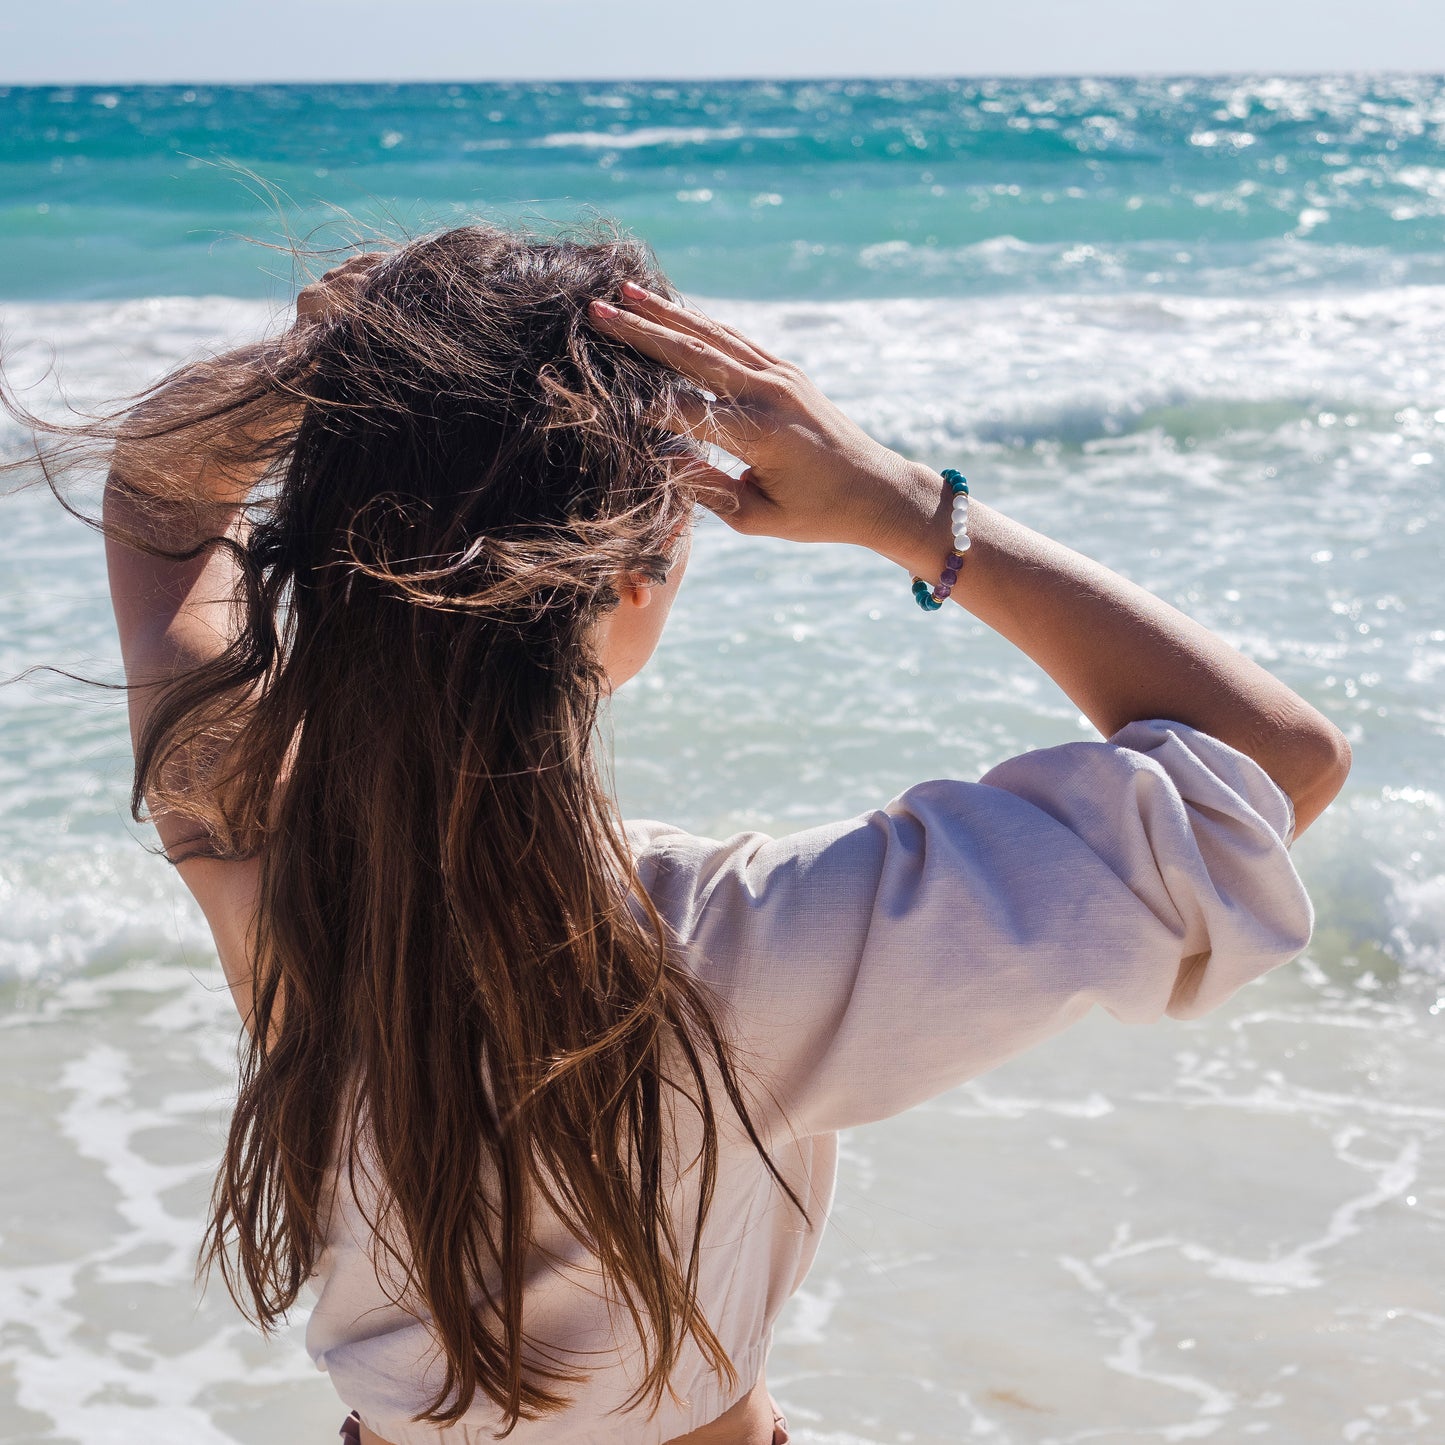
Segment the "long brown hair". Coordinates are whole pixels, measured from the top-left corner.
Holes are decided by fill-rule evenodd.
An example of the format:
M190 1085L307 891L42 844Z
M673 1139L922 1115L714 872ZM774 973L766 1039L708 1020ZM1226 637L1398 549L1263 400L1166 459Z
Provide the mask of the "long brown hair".
M677 956L666 926L640 886L616 805L599 772L594 729L606 679L589 640L621 574L660 578L671 538L697 501L686 445L657 424L686 383L590 329L583 314L590 298L616 298L624 279L666 287L645 249L614 234L540 237L470 225L407 243L386 256L320 321L256 346L244 367L191 369L189 386L156 387L122 425L126 455L138 461L182 435L209 438L219 465L263 478L249 499L249 531L203 544L231 549L237 566L236 629L223 654L164 685L138 743L132 804L196 818L211 854L260 857L260 902L253 949L254 1012L203 1251L243 1309L267 1329L293 1306L325 1243L328 1168L358 1168L362 1139L384 1203L374 1231L402 1275L401 1302L431 1323L444 1365L442 1384L417 1419L454 1423L482 1393L514 1424L565 1407L573 1368L544 1362L523 1331L523 1272L538 1208L550 1208L587 1244L644 1344L645 1379L628 1404L658 1403L687 1338L731 1385L733 1369L697 1298L700 1241L718 1164L720 1108L729 1108L794 1206L751 1118L719 1008ZM669 1121L678 1108L696 1111L696 1217L674 1219L668 1190L678 1168Z

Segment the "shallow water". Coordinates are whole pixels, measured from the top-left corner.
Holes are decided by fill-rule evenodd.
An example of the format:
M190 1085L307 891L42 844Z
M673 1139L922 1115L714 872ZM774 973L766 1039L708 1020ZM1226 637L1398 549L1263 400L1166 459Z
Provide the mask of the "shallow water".
M1445 865L1440 784L1444 757L1445 287L1430 280L1438 233L1407 244L1381 222L1342 272L1327 237L1221 242L1189 276L1151 282L1137 266L1062 279L1044 242L998 232L992 245L1023 268L976 285L931 252L893 288L806 271L769 292L746 254L707 305L805 365L843 406L890 445L968 473L978 496L1121 570L1222 632L1340 722L1356 751L1346 793L1294 849L1319 914L1311 950L1203 1021L1136 1030L1103 1017L921 1110L848 1135L837 1208L820 1262L781 1325L770 1379L806 1445L1265 1439L1296 1444L1435 1439L1445 1415L1445 1050ZM190 1273L230 1090L235 1026L200 916L125 815L128 756L120 702L44 675L0 690L0 1134L23 1167L0 1172L0 1440L259 1442L331 1438L339 1407L293 1336L263 1346L214 1285L198 1304ZM862 551L746 539L703 516L688 575L656 659L613 706L617 784L625 810L719 836L746 826L782 832L873 807L928 776L972 777L1013 752L1092 734L1046 677L957 607L923 618L896 568ZM51 345L78 401L111 396L218 336L254 333L270 312L217 260L218 295L159 296L143 267L88 301L72 272L2 306L13 380L36 379ZM38 492L0 503L0 675L44 662L114 679L116 653L97 541ZM1196 130L1111 91L1181 191L1172 226L1203 181ZM1439 169L1438 83L1424 83L1357 142L1387 165L1390 135ZM662 206L687 158L675 136L635 185ZM576 146L566 176L664 144ZM1341 81L1334 93L1294 91L1290 106L1335 106L1332 130L1361 95ZM731 166L802 166L714 136ZM886 145L851 173L864 198L891 173ZM1310 264L1265 284L1268 258L1281 243ZM717 230L691 221L667 264ZM862 199L836 233L874 234ZM1015 108L1060 99L1043 82ZM1104 149L1101 186L1128 158ZM208 290L199 261L179 289ZM680 101L668 126L694 124Z

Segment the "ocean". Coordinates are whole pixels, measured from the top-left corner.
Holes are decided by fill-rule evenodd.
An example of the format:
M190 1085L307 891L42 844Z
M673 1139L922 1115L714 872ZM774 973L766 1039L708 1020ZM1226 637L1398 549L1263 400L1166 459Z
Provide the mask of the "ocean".
M803 1445L1222 1441L1425 1441L1445 1437L1445 817L1445 77L1181 78L0 89L0 343L9 380L31 405L100 405L203 349L271 325L294 288L292 242L323 251L377 231L412 234L478 216L544 225L608 216L645 239L686 294L804 366L842 407L890 447L969 474L975 495L1114 567L1214 627L1342 726L1356 758L1345 793L1293 850L1319 920L1310 950L1202 1021L1132 1029L1104 1016L909 1115L848 1134L837 1204L820 1262L782 1321L769 1378ZM233 1079L236 1025L200 915L127 815L128 747L121 696L42 672L0 687L0 1440L211 1445L331 1439L342 1411L292 1329L262 1343L216 1286L198 1297L192 1267ZM957 608L920 615L897 568L859 550L742 537L704 515L683 589L653 664L617 695L609 721L623 810L719 837L746 827L781 833L870 809L929 776L970 778L1015 752L1094 735L1034 664ZM98 539L37 491L0 499L0 677L47 665L113 683L120 673Z

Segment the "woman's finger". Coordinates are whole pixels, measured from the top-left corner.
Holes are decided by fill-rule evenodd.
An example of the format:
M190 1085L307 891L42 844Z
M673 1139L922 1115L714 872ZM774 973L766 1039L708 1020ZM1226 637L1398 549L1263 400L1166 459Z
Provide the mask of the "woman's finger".
M709 404L700 398L684 396L675 403L671 410L657 417L658 424L677 435L687 437L701 447L713 448L745 467L757 457L766 428L758 417L745 408L716 403ZM716 455L708 459L719 465Z
M361 252L354 254L326 272L325 277L330 278L349 271L366 270L385 260L390 253L383 251Z
M713 408L699 396L684 394L675 399L669 409L655 418L658 425L671 432L704 443L718 442L717 427Z
M354 255L326 271L316 280L310 282L308 287L333 287L339 284L350 284L386 258L387 252L367 252Z
M623 282L622 290L629 303L629 310L677 330L700 337L722 353L758 370L778 364L777 360L739 330L719 321L700 310L675 303L632 282Z
M714 505L705 498L699 498L732 529L746 535L768 535L775 525L777 503L755 482L752 470L748 469L736 477L728 476L725 505Z
M731 516L739 510L740 481L729 474L713 466L703 458L697 457L684 460L678 464L677 479L692 492L697 502L720 516Z
M643 354L672 368L688 379L719 396L735 397L746 394L756 378L746 365L715 347L701 336L691 332L683 332L596 299L589 307L589 319L598 329L627 343Z
M702 443L717 445L729 450L734 450L758 435L759 427L756 421L741 409L721 403L709 403L700 397L684 394L673 402L670 409L657 418L658 424L667 430Z
M718 327L736 342L745 347L757 357L761 365L783 366L782 360L765 349L759 342L736 327L728 323L709 318L714 326Z
M364 280L365 274L386 258L388 252L369 252L354 255L311 282L299 292L296 302L297 320L306 321L324 318L328 311L338 306L342 297L354 293Z
M766 530L775 504L752 482L750 471L735 477L699 459L685 463L679 479L691 489L697 502L719 517L733 530L746 534L762 533Z

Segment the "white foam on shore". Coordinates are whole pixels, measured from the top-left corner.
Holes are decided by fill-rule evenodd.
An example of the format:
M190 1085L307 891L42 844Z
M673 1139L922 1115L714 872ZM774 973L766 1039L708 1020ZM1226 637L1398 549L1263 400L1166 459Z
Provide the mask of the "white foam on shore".
M1445 354L1445 286L1418 285L1340 293L1223 298L1150 292L802 302L698 301L804 366L834 395L870 406L865 417L903 445L1083 440L1126 434L1158 409L1215 403L1239 409L1277 403L1302 412L1334 402L1344 409L1325 425L1353 429L1370 416L1346 423L1351 407L1366 413L1416 407L1422 414L1395 424L1432 434L1441 400L1436 383ZM5 303L1 309L8 375L23 393L55 358L75 399L89 405L124 394L170 365L207 348L257 335L278 322L281 313L264 303L220 297L164 297L121 302Z
M134 1039L109 1038L86 1044L68 1034L65 1014L92 1015L109 993L112 1010L128 996L190 994L201 1006L191 1009L190 1037L216 1051L223 1067L237 1022L228 1000L206 995L183 970L135 968L130 974L60 991L46 1027L77 1051L62 1059L47 1109L54 1108L55 1154L70 1161L67 1172L84 1194L89 1243L68 1259L0 1268L0 1315L21 1327L0 1348L0 1362L12 1377L16 1405L49 1421L53 1439L120 1442L144 1438L170 1445L231 1445L235 1438L216 1411L214 1397L240 1383L261 1393L312 1377L304 1354L293 1340L259 1358L251 1332L213 1295L202 1314L189 1307L199 1233L196 1202L204 1198L215 1166L213 1139L228 1096L219 1072L189 1064L197 1089L153 1095L155 1066ZM56 1200L59 1222L75 1221L80 1212L70 1200ZM138 1020L140 1039L155 1039L151 1022ZM179 1162L156 1157L173 1153L190 1136ZM137 1314L125 1309L127 1298L146 1307Z

